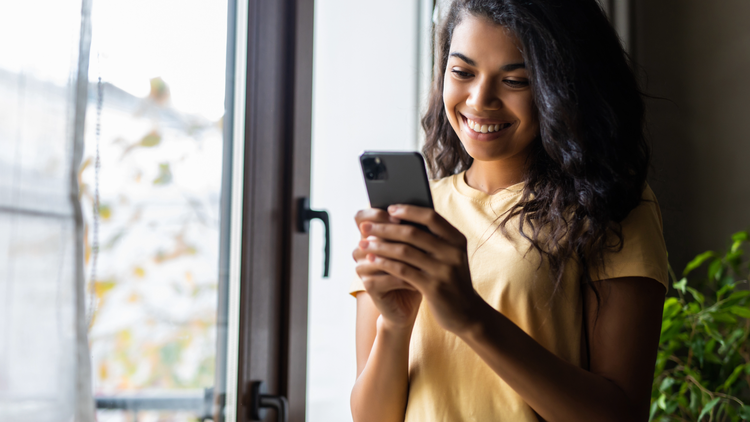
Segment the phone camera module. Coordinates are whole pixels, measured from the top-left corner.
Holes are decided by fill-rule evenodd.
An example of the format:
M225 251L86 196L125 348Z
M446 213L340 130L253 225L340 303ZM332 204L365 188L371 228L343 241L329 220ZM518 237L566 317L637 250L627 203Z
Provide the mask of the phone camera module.
M375 181L381 181L387 179L387 170L385 165L382 159L378 157L367 157L362 160L362 166L364 171L365 176L368 180Z

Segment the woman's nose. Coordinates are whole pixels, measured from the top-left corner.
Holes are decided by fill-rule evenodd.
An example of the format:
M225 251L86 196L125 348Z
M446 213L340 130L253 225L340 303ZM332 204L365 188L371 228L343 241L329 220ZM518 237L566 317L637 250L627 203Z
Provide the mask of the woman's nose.
M478 81L470 88L469 96L466 101L466 104L477 111L496 110L502 107L502 103L494 88L493 84L489 81Z

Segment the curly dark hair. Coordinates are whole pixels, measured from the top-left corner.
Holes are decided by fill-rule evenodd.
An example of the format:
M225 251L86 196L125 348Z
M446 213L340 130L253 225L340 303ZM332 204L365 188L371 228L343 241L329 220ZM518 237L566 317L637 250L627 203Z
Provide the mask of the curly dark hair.
M622 228L620 222L640 203L649 166L650 150L644 135L644 102L628 57L618 37L596 0L455 0L437 34L437 65L427 111L421 122L427 135L423 150L432 178L442 178L468 169L473 163L447 119L443 101L443 86L453 31L467 14L486 19L511 31L515 36L524 59L539 123L539 134L533 142L529 163L523 177L524 185L521 199L500 221L499 228L507 234L505 226L513 217L519 217L519 230L549 264L557 288L562 279L566 264L576 260L583 268L583 282L590 282L589 268L603 268L605 251L622 248Z

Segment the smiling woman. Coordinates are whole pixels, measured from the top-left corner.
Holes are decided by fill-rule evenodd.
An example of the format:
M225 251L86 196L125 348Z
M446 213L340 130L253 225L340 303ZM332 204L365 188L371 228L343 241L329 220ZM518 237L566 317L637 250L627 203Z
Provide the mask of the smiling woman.
M426 134L425 155L434 180L431 186L435 210L403 205L361 211L355 216L362 238L353 254L360 279L350 289L357 299L357 346L358 378L350 398L354 421L533 421L646 420L667 277L667 264L660 211L655 196L645 181L650 153L643 134L643 101L619 41L596 0L455 0L438 34L438 68L423 124ZM428 226L429 233L393 222L401 219Z

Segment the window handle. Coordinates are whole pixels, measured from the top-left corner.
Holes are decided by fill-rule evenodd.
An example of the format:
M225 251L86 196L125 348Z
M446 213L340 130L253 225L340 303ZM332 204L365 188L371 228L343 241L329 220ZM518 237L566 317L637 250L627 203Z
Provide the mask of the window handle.
M301 233L309 233L309 222L313 219L319 219L323 222L325 230L324 266L323 277L327 278L329 276L330 256L330 225L328 212L323 210L311 210L309 204L309 198L305 197L297 199L297 231Z
M252 381L250 387L250 421L261 421L265 419L267 408L275 408L278 422L288 422L288 403L286 398L281 395L273 395L267 394L265 383L261 381Z

